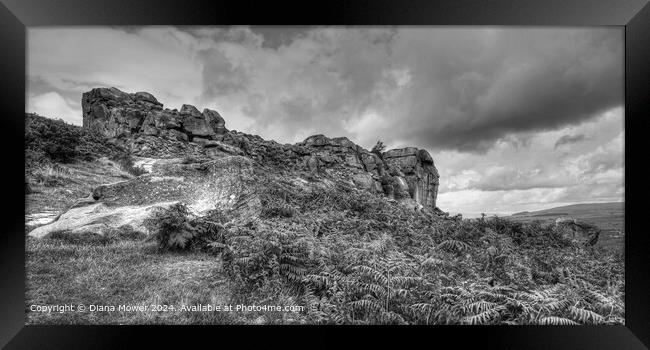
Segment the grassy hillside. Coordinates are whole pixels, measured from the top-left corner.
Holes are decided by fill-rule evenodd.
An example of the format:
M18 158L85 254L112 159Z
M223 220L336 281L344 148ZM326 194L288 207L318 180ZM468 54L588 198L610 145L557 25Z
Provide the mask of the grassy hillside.
M332 174L314 174L257 162L250 182L262 206L256 215L241 215L238 209L210 212L204 217L193 216L183 204L159 212L147 224L153 235L147 238L125 226L103 236L58 234L48 239L26 238L26 307L28 324L345 324L622 324L624 320L624 279L622 254L595 247L584 247L564 238L552 226L537 222L523 223L499 217L464 220L426 211L416 211L384 197L360 190ZM62 122L32 116L28 122L26 182L30 184L27 196L28 215L46 210L61 211L98 183L115 182L138 174L128 163L110 159L131 159L126 150ZM166 310L141 312L98 310L94 312L48 313L30 311L30 305L65 304L163 306ZM229 312L193 312L182 309L198 305L281 305L290 311L236 310Z
M571 205L531 212L525 212L513 214L510 218L520 222L527 222L540 221L548 224L554 222L556 218L563 217L572 217L598 226L602 231L600 236L598 245L605 247L617 249L624 249L624 243L625 230L624 219L624 202L612 202L610 203L592 203Z
M27 222L37 219L50 219L82 197L88 196L94 187L102 184L125 180L141 174L143 169L134 168L132 158L124 147L106 140L103 136L77 126L68 124L61 120L56 120L32 114L25 114L25 182Z
M91 161L104 156L113 157L125 156L129 153L122 147L106 140L103 136L90 130L77 126L69 124L63 121L28 113L25 117L25 146L26 168L30 169L44 162L71 163L77 161Z

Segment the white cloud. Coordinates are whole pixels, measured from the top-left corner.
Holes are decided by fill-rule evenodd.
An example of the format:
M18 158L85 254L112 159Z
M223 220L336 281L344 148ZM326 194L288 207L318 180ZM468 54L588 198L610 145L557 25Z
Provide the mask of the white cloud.
M498 212L509 213L526 210L535 210L558 205L594 201L622 201L624 194L624 151L623 108L616 108L604 112L596 118L578 125L531 135L526 147L499 140L486 154L470 154L454 151L434 153L441 177L439 206L453 212ZM556 149L555 142L563 135L577 133L588 135L586 140Z
M92 27L78 28L28 28L28 52L27 59L28 75L31 80L41 81L58 91L70 92L78 95L74 102L80 105L81 93L100 86L113 86L128 92L145 91L150 92L170 108L179 108L184 103L194 103L201 92L201 65L193 58L192 37L188 34L184 34L173 28L160 27L146 28L137 32L127 32L105 27Z
M71 124L80 125L82 124L82 114L80 109L76 108L77 104L73 101L68 100L55 92L49 92L44 94L28 97L27 112L37 113L37 114L53 118L61 119Z

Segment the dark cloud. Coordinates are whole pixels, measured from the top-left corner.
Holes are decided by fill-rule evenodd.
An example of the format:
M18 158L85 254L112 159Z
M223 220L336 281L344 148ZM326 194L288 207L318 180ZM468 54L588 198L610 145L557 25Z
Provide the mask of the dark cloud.
M576 135L564 135L557 140L554 146L555 150L559 147L576 143L580 142L586 139L586 136L583 134L578 134Z
M412 75L416 77L409 119L418 121L405 130L408 136L433 148L445 148L469 151L484 150L496 140L512 133L529 132L555 129L586 120L607 109L622 104L623 60L622 30L614 29L500 29L490 33L466 31L451 32L440 42L421 39L425 32L404 33L404 40L414 46L411 61ZM477 42L482 35L484 40Z
M451 28L404 27L390 28L299 28L281 35L282 27L261 30L231 29L219 38L241 44L254 62L243 72L237 58L215 53L204 57L204 95L209 96L240 91L244 94L277 94L281 97L270 100L254 118L264 121L262 125L283 128L282 122L314 122L316 126L336 125L340 129L363 120L363 115L372 112L394 121L374 128L375 135L347 130L347 136L362 144L380 137L388 143L408 140L419 147L477 152L486 152L496 141L517 135L557 129L585 121L608 109L622 104L623 60L622 31L618 28ZM310 114L288 112L283 104L294 98L312 101ZM278 79L275 92L259 91L261 85L269 85L263 79ZM278 69L291 72L279 78L264 69ZM269 47L261 44L273 36L283 38ZM249 75L256 81L245 87ZM266 67L269 61L275 62L272 68ZM278 130L266 130L281 135Z
M298 35L304 35L313 26L254 26L256 25L250 27L251 31L262 36L264 39L261 45L265 48L276 49L283 45L289 45Z

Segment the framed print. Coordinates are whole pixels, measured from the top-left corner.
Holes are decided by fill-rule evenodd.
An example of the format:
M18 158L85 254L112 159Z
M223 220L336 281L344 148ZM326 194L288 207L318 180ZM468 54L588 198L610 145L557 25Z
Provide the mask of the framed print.
M339 341L324 334L348 333L365 344L391 338L415 342L442 341L462 347L526 348L645 349L650 343L648 311L648 240L642 229L645 193L641 152L647 112L650 9L646 1L475 1L425 2L352 1L316 4L288 3L72 1L2 1L1 20L4 134L7 184L24 179L24 193L9 184L2 242L2 345L8 348L119 347L135 337L149 345L200 340L273 341L280 346L296 342L295 335Z

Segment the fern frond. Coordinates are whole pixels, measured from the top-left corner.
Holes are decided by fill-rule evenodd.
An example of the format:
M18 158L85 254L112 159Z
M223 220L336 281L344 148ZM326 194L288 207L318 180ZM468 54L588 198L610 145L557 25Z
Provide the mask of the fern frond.
M430 312L438 308L434 304L426 303L418 303L416 304L410 305L409 307L415 311L422 313L425 313Z
M564 309L570 305L571 303L569 300L565 299L561 300L559 300L548 302L545 306L548 310L552 311L556 311Z
M461 322L465 324L474 325L486 324L493 319L499 316L498 310L494 309L490 309L475 315L466 316L461 319Z
M415 285L421 282L422 278L418 277L406 276L397 276L395 277L391 277L390 280L390 285L396 287L403 287Z
M592 311L572 306L570 309L571 316L575 319L583 323L601 323L604 318L600 315Z
M359 282L354 284L352 290L355 292L360 292L366 294L374 293L373 294L378 297L382 297L385 296L386 292L385 288L383 286L376 284Z
M442 249L448 251L459 253L464 251L469 250L470 246L466 243L458 240L451 239L443 241L439 244L437 248Z
M463 307L464 311L467 312L471 312L476 314L492 309L498 304L481 300L480 301L474 302L471 303Z
M378 302L374 300L368 299L363 299L359 300L353 301L347 303L354 308L357 308L362 310L375 312L379 312L383 310L383 306Z
M544 325L578 325L578 323L573 321L572 320L560 317L550 316L551 317L546 317L542 318L539 320L539 324Z
M440 259L432 258L431 257L426 259L421 263L421 267L426 268L424 269L434 267L440 265L444 263L444 261Z
M364 275L368 276L376 282L380 283L381 284L386 284L388 280L389 279L385 276L379 271L369 266L361 265L354 269Z

